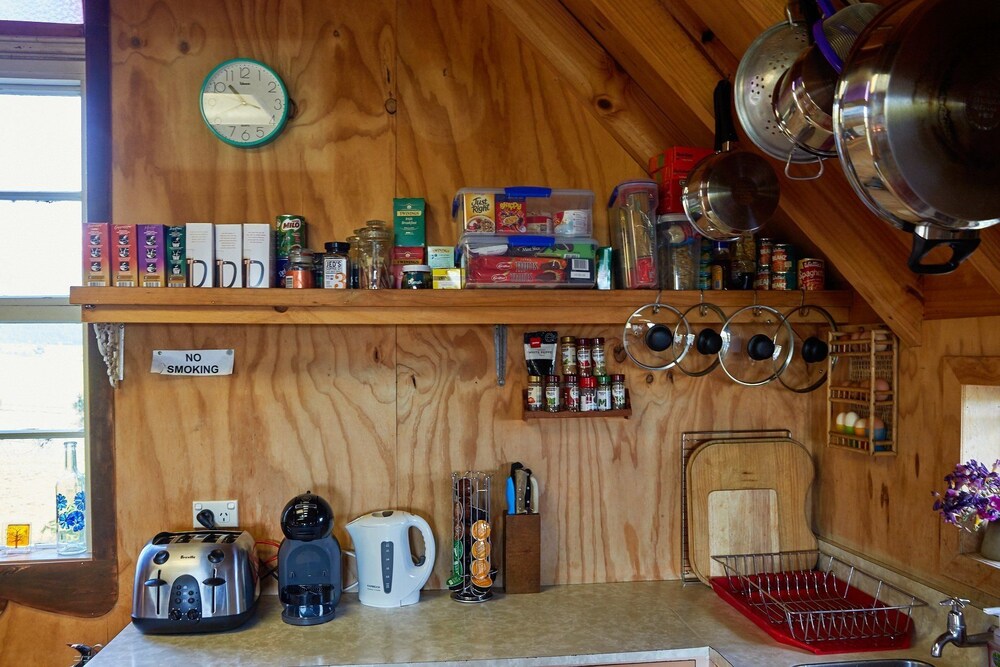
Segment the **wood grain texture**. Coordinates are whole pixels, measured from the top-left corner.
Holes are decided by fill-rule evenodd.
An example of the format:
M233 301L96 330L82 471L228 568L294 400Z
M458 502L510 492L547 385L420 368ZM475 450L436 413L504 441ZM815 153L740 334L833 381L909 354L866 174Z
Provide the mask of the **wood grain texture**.
M728 442L721 440L707 442L692 453L687 469L687 484L689 516L688 539L692 568L700 580L707 583L710 576L722 575L721 567L712 561L712 556L751 553L767 544L777 544L780 550L814 549L817 542L812 530L808 504L809 492L815 473L812 459L803 445L790 440ZM717 534L714 529L725 529L728 534ZM764 492L759 494L737 493L745 491Z
M906 267L908 251L901 241L902 234L872 215L858 199L838 169L828 169L831 173L818 182L794 182L780 174L782 195L779 206L864 297L899 337L911 345L919 344L922 307L917 278ZM692 43L663 5L653 0L566 0L565 4L641 86L661 106L693 137L703 136L714 125L711 92L718 78L716 71ZM776 20L759 23L771 4L748 3L745 16L728 40L740 44L780 20L784 10L775 12ZM716 14L716 21L730 21L730 4L723 14ZM724 40L732 51L742 56L746 46L734 47ZM653 41L647 38L651 31L659 37ZM711 145L702 137L700 145ZM741 4L736 16L743 16Z
M1000 317L926 321L924 345L918 348L901 347L898 394L899 455L892 457L862 457L832 448L815 449L819 471L815 489L816 527L820 536L937 585L937 589L970 597L977 606L1000 604L1000 587L995 570L988 574L981 570L961 583L953 578L969 572L970 568L956 569L948 565L955 553L944 548L955 538L955 527L945 524L932 509L932 491L945 489L944 476L961 461L960 442L960 408L954 394L954 372L947 369L950 357L964 357L966 367L989 369L982 357L1000 357L1000 338L996 334ZM1000 377L989 374L989 385L1000 381ZM1000 445L994 450L1000 458Z

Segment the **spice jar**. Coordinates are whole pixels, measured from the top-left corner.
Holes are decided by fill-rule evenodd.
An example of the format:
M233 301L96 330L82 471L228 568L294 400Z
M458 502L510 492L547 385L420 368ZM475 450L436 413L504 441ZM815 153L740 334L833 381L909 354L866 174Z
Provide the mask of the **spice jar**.
M577 359L576 338L572 336L565 336L561 338L561 370L563 375L575 375L577 372Z
M536 375L532 375L528 377L527 399L527 407L529 411L539 411L543 408L544 402L543 386L541 377Z
M289 254L289 263L285 277L285 288L310 288L314 287L314 265L313 252L308 249L293 249Z
M606 375L600 375L595 377L597 383L596 394L596 409L599 411L607 411L611 409L611 393L610 378Z
M611 405L612 409L617 410L626 409L625 379L623 374L615 374L611 376Z
M570 412L580 412L580 394L579 390L578 379L576 375L563 375L563 405L565 409Z
M349 245L348 256L348 283L347 285L349 289L360 289L361 252L360 247L360 238L356 233L346 238Z
M560 411L561 397L560 379L558 375L548 375L545 379L544 394L545 392L545 405L546 411L554 413Z
M318 284L327 289L347 289L349 279L349 259L348 255L350 247L347 243L337 242L326 242L325 247L326 252L323 256L323 265L322 280Z
M408 265L403 268L401 287L404 289L432 289L432 282L431 269L429 265Z
M596 381L594 377L590 376L586 377L580 377L579 381L580 393L580 412L591 412L596 410Z
M598 337L593 339L592 338L591 351L593 370L593 376L602 376L607 374L607 368L605 352L605 343L604 338Z
M577 365L577 373L582 377L593 375L593 363L591 353L590 340L586 338L578 338L576 343Z

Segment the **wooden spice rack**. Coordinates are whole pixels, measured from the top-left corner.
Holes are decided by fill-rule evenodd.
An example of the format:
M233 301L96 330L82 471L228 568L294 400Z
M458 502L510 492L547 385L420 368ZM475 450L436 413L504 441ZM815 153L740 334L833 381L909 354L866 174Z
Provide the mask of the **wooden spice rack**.
M621 417L628 419L632 414L629 389L625 389L625 408L616 410L576 412L562 410L558 412L549 412L543 409L535 411L528 410L527 390L523 390L522 403L522 419L526 421L540 419L579 419Z
M899 340L883 325L865 326L845 326L829 333L830 351L828 359L828 445L875 456L893 455L897 453L896 427L897 423L898 357ZM849 432L837 424L838 416L853 413L865 422L865 427ZM871 428L874 419L879 420L885 427ZM888 387L877 388L880 380L884 380Z

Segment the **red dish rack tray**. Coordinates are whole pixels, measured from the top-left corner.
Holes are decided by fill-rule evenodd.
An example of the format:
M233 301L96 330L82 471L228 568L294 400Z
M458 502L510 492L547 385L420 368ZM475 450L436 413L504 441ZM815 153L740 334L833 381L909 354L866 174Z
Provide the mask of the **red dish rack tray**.
M924 601L829 555L816 550L713 556L724 568L726 576L713 577L710 581L716 593L763 629L777 641L819 654L904 649L910 646L913 625L910 616L912 608L927 605Z

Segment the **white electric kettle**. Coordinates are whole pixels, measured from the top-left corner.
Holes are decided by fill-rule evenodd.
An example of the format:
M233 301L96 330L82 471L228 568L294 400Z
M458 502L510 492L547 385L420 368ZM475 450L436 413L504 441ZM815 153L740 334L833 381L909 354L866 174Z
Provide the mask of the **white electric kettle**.
M353 543L357 561L359 601L368 606L388 608L413 604L419 601L420 590L430 577L436 553L435 542L428 523L423 518L401 510L381 510L357 517L346 526ZM415 562L410 550L408 531L413 526L421 532L425 546L425 554Z

